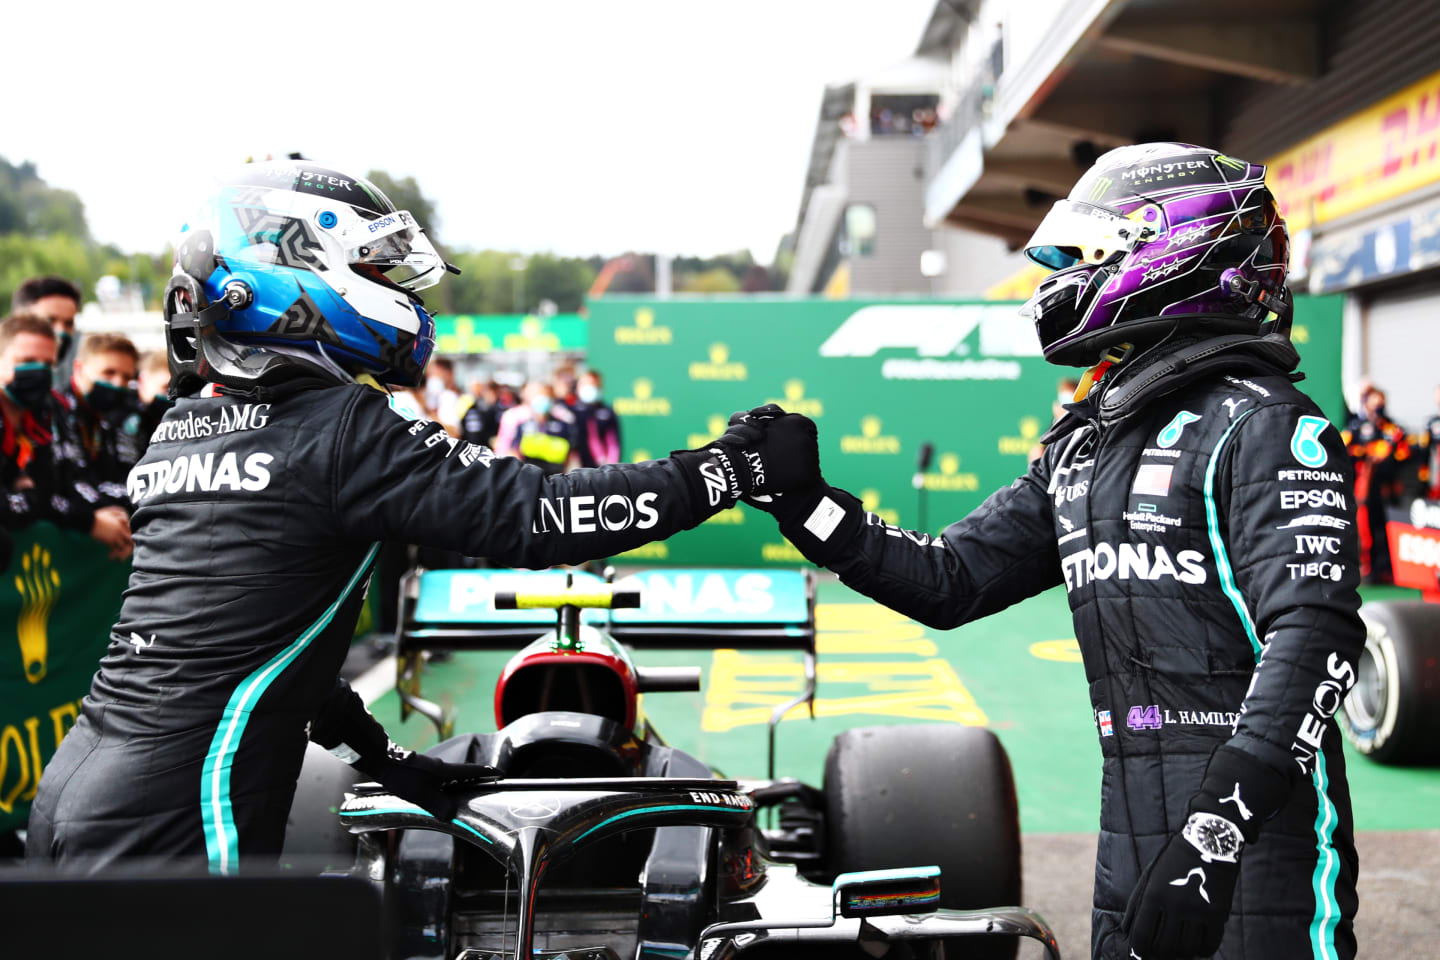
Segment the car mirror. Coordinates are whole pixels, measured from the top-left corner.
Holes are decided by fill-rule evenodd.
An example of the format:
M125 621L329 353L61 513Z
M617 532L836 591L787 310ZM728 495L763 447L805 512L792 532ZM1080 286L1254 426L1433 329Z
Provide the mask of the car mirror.
M847 918L883 916L932 912L939 907L940 885L940 868L936 866L844 873L836 877L832 886L834 909L837 916Z

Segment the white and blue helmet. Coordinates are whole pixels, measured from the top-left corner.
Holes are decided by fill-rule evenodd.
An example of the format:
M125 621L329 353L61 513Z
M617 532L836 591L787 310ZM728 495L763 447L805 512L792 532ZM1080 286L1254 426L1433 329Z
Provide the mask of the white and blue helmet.
M308 162L291 160L249 164L220 179L197 215L185 225L176 243L175 280L195 280L208 304L226 304L229 312L214 321L214 331L241 349L272 344L316 352L351 373L370 373L386 383L419 384L434 347L435 325L416 292L437 283L449 268L409 211L397 210L385 194L368 181Z

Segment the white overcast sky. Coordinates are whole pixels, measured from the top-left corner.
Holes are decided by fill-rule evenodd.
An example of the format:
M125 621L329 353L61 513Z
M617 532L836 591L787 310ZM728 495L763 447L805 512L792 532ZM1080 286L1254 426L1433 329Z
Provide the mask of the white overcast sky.
M210 173L253 156L300 151L346 171L379 168L398 176L413 175L438 207L441 237L450 246L609 255L632 249L703 255L745 248L767 263L781 234L793 227L824 85L888 65L913 53L935 0L732 0L726 3L529 0L489 3L133 2L122 3L27 2L6 10L5 105L0 121L0 155L12 162L32 160L48 183L79 193L95 237L130 251L158 251L178 228Z

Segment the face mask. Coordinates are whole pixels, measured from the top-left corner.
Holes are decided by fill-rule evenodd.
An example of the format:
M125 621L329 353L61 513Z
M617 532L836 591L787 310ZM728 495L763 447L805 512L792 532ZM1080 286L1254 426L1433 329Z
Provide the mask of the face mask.
M439 376L432 376L427 378L425 386L426 392L430 394L437 394L443 391L444 385Z
M161 415L175 405L175 401L165 394L157 394L149 403L146 408L147 412L157 415Z
M21 407L36 413L44 410L53 387L53 375L50 365L42 363L22 363L15 366L13 380L4 388L6 394Z
M85 395L86 404L95 412L103 414L114 410L126 405L135 398L135 392L127 387L117 387L105 381L97 381Z
M57 356L62 360L66 357L75 343L75 336L72 332L66 331L62 331L57 334Z
M577 393L578 397L582 402L589 403L594 403L600 398L600 392L598 387L592 384L584 383L579 386Z
M551 408L552 400L547 397L537 397L531 401L530 405L533 412L538 415L547 415Z

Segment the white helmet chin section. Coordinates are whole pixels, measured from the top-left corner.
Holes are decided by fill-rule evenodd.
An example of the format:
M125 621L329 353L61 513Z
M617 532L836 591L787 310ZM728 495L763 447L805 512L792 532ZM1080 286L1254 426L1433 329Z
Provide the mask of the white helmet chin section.
M1148 206L1127 217L1107 208L1079 201L1059 200L1054 204L1026 245L1024 253L1032 262L1052 270L1063 270L1080 263L1101 264L1116 253L1128 253L1145 241L1157 236L1162 229L1162 214L1158 207Z

